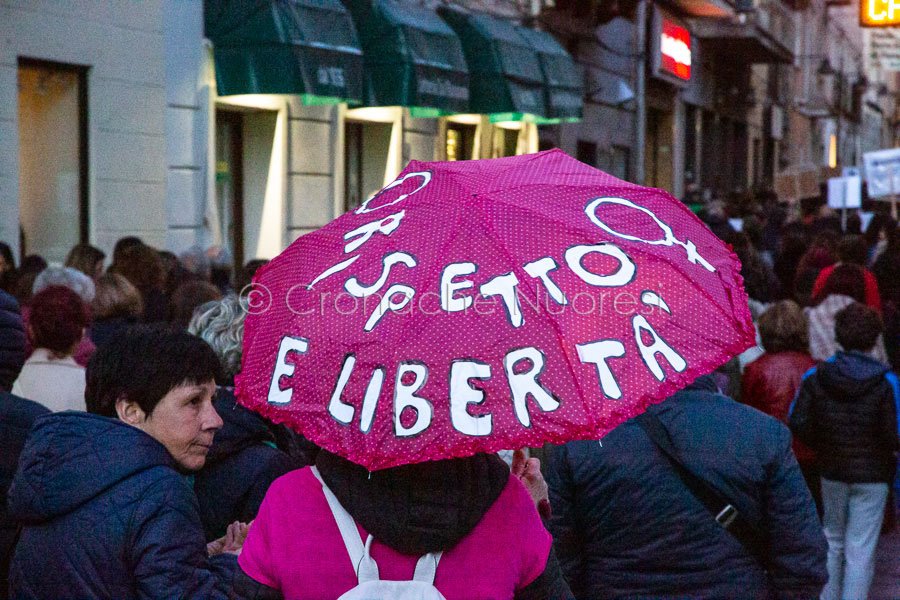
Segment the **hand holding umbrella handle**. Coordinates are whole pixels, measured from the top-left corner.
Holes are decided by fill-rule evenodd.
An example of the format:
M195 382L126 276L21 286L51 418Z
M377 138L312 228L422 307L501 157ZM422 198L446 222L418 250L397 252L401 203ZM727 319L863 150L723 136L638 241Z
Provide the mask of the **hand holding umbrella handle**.
M540 469L540 460L536 458L527 458L524 449L514 451L511 467L511 473L522 482L530 494L537 507L539 513L544 520L550 519L549 489Z

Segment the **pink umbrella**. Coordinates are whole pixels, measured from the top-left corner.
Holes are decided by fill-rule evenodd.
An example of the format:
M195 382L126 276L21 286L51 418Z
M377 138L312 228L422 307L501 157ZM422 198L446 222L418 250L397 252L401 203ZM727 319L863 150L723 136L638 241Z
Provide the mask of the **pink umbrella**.
M736 257L687 208L663 191L628 184L555 150L519 157L463 162L411 162L401 175L358 209L297 240L255 276L245 328L242 372L236 382L242 404L298 431L326 449L373 470L412 463L578 439L595 439L754 344L754 332Z

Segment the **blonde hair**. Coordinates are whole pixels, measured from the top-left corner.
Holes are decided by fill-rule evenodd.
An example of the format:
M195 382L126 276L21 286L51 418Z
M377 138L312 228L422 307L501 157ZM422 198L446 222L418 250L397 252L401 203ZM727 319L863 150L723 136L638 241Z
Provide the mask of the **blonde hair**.
M246 311L246 300L234 295L229 295L221 299L209 302L197 308L188 326L188 332L201 338L210 345L221 361L224 374L227 378L232 378L241 370L242 344Z
M758 324L763 348L769 353L789 351L809 352L808 318L798 304L791 300L783 300L776 303L763 313Z
M95 297L91 304L94 320L121 317L140 317L143 312L143 303L141 295L135 286L124 276L114 273L106 273L97 279Z

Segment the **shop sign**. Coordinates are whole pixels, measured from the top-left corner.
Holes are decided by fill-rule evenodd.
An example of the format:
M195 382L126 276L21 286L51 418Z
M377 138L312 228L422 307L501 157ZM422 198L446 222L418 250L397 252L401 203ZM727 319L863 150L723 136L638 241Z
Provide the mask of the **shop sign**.
M676 85L683 86L691 80L692 52L692 43L690 31L676 20L657 8L654 12L651 39L651 59L652 75Z
M860 25L864 27L888 27L900 25L900 0L861 0L860 9Z
M661 70L684 81L690 80L691 72L691 38L689 30L663 17L660 38L660 46Z
M900 29L873 29L863 32L865 68L867 72L875 70L890 71L900 71Z

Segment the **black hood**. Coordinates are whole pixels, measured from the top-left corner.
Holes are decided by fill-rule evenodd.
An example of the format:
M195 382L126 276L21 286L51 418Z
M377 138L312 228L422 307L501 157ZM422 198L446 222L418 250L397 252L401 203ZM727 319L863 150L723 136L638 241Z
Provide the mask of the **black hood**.
M211 448L207 456L207 465L214 464L247 448L262 443L267 443L275 446L274 437L265 420L259 415L238 404L232 391L227 388L219 388L217 397L213 405L223 421L223 426L216 434Z
M837 401L853 402L871 392L873 388L882 382L888 367L868 355L857 352L838 352L834 357L823 363L817 369L819 380L824 389L830 393L831 397Z
M323 479L346 510L375 538L403 554L418 555L452 548L474 528L497 499L509 481L510 469L497 455L480 454L472 457L428 462L387 469L370 473L364 468L322 449L315 461Z
M40 523L71 512L122 481L148 469L160 466L176 469L176 464L163 445L147 434L118 420L81 412L69 411L42 416L36 420L20 457L19 466L10 488L8 500L9 513L14 519L30 523Z

